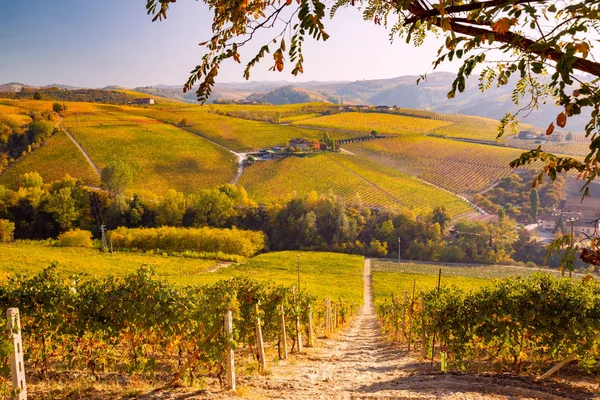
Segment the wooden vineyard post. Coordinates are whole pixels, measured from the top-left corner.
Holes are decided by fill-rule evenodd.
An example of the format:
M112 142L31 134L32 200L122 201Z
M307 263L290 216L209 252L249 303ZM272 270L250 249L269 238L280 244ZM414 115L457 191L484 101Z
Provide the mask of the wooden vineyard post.
M406 330L406 311L408 304L408 294L406 290L404 292L403 315L402 318L402 334L405 341L407 337Z
M422 357L426 359L427 349L427 342L425 328L425 314L424 312L425 308L425 304L423 291L421 291L420 299L421 301L421 309L422 335L421 339L422 343Z
M233 332L232 310L228 310L225 316L225 332L227 336L226 355L227 381L228 388L231 390L236 390L235 368L234 359L234 352L231 347L231 343Z
M394 334L393 341L396 342L398 341L398 322L397 313L396 300L394 295L392 292L392 318L394 330Z
M7 326L9 334L13 344L13 350L11 353L11 374L14 391L15 389L16 395L12 398L15 400L27 400L27 392L25 374L22 347L21 328L19 312L18 308L9 308L6 313L8 321Z
M286 328L285 319L284 307L282 303L280 306L281 316L281 338L282 350L281 359L287 359L288 355L287 342Z
M298 310L298 306L297 308L296 323L296 331L297 349L299 354L303 351L302 340L301 328L300 317Z
M338 304L335 304L334 307L334 327L333 327L336 331L338 328Z
M326 319L325 317L326 323L326 336L328 336L331 332L332 325L331 320L331 301L329 296L326 301Z
M310 303L308 306L308 330L307 347L314 347L314 339L313 324L313 320L312 307Z
M255 313L256 335L257 349L259 365L259 372L264 373L266 369L266 361L265 356L263 339L261 323L259 315L259 307L256 303L254 309Z

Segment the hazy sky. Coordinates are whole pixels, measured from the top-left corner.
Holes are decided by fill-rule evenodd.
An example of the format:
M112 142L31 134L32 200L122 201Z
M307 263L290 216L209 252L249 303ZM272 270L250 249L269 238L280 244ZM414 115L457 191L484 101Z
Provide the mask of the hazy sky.
M92 87L100 87L116 84L131 87L159 84L183 84L189 72L199 62L203 52L198 43L210 37L211 14L203 3L190 0L180 0L172 6L167 21L153 23L145 11L145 0L18 0L3 2L0 11L0 83L16 81L33 85L56 83ZM305 50L305 73L296 79L285 69L283 73L269 72L270 60L256 67L252 75L252 80L355 80L392 77L409 74L421 74L428 71L439 44L435 38L421 48L415 48L399 40L391 46L385 29L363 21L357 9L342 10L334 20L326 22L326 30L333 36L326 42L315 43L307 39ZM218 82L242 81L242 67L228 61L221 69ZM268 38L264 35L245 54L264 44ZM454 65L448 65L441 70L454 70Z

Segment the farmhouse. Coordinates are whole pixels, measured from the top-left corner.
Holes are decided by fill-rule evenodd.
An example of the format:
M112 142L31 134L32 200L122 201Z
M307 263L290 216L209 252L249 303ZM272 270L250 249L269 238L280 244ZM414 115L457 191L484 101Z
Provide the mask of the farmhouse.
M588 236L592 236L596 235L599 231L598 232L599 226L599 220L595 218L583 218L574 222L574 234L579 235L584 234Z
M522 140L534 140L537 138L537 134L533 131L529 130L524 130L526 131L520 131L518 135L518 138Z
M150 105L151 105L155 104L155 100L150 98L138 98L140 99L135 99L129 102L129 104Z
M560 217L559 215L555 214L545 214L547 215L543 215L539 216L538 221L538 225L545 231L550 231L554 230L555 227L557 222Z
M303 150L304 151L311 148L315 147L314 143L306 139L302 138L293 138L295 139L291 139L288 143L288 147L292 149L295 148L299 148Z

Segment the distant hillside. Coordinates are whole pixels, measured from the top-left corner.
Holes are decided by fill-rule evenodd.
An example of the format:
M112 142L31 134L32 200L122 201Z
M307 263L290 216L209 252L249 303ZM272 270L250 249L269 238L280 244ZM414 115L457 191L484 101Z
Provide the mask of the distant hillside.
M294 104L311 102L312 100L311 95L306 91L298 90L290 85L281 87L264 94L254 94L247 97L247 101L253 101L259 103L266 103L275 105L288 104Z
M468 80L465 92L457 95L455 99L447 99L447 93L456 74L445 72L436 72L429 75L417 85L418 76L402 76L388 79L322 82L317 81L303 82L295 82L293 90L297 92L305 91L312 97L312 101L321 101L325 99L333 103L376 105L395 105L399 107L423 109L440 113L473 115L499 120L508 111L517 111L511 99L512 84L499 88L492 88L484 93L479 92L477 75ZM238 100L248 98L261 99L278 89L289 87L290 83L285 81L271 82L257 82L229 83L216 83L212 98ZM530 114L523 122L540 127L546 127L560 111L551 101L541 106L539 110ZM586 117L577 116L569 119L566 130L583 131L586 123ZM178 93L171 98L195 103L195 93L182 94L181 87L163 87ZM294 93L293 101L306 102L306 97ZM161 90L161 85L143 89L147 93L158 93L151 90ZM288 104L281 101L286 98L282 95L283 99L276 98L268 102L274 104Z

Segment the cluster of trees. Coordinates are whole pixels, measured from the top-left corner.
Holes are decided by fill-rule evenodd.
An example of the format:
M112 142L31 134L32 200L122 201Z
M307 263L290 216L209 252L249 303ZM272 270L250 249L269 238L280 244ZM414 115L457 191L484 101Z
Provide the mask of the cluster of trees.
M28 173L21 177L19 189L14 191L0 186L0 218L14 223L14 237L18 239L37 239L55 237L61 233L78 228L93 231L98 238L97 220L102 219L110 231L119 227L134 228L156 228L164 226L192 228L212 227L217 228L234 228L263 232L265 236L265 248L269 250L299 249L336 251L377 256L397 257L399 251L403 258L420 260L465 262L470 261L496 263L511 261L519 237L516 232L516 222L504 217L497 223L485 223L477 221L458 221L451 233L449 229L450 216L442 205L430 213L417 215L410 211L398 211L374 209L364 206L358 198L351 202L334 195L318 195L315 191L303 197L290 195L282 200L259 206L251 200L243 188L232 185L225 185L188 195L170 189L162 198L125 197L120 190L124 187L111 187L111 191L99 191L84 187L80 182L70 177L45 185L38 173Z
M336 112L337 109L330 104L324 103L315 104L314 102L300 107L295 107L285 108L285 107L266 109L263 107L253 109L252 105L245 105L244 109L239 108L209 108L209 111L214 112L215 114L244 119L279 124L282 118L315 113L326 115ZM226 104L222 102L214 104Z
M14 239L43 239L56 236L62 232L75 228L90 229L94 224L90 203L89 191L77 180L68 176L61 180L45 185L42 178L38 173L32 172L21 176L18 190L13 191L0 185L0 219L8 220L14 224Z
M0 115L0 173L12 162L16 159L32 151L46 141L55 131L54 125L58 118L57 114L51 111L45 111L40 113L38 110L29 112L32 122L26 125L21 125L7 118Z
M311 102L311 98L309 94L305 92L294 89L290 84L273 90L267 93L259 93L253 94L247 97L247 100L259 103L264 103L277 105L286 104L294 104Z
M552 212L553 209L558 207L562 198L563 185L566 178L562 175L558 175L554 181L547 184L532 188L531 183L538 175L533 171L516 174L512 174L502 179L496 187L482 194L476 195L474 200L476 204L490 212L495 214L504 213L510 217L515 219L521 223L529 223L536 222L539 215Z
M31 88L23 87L21 91L17 92L0 92L0 98L34 100L45 100L65 102L91 102L117 104L126 104L128 100L126 93L99 89L81 89L71 90L61 89L57 87L43 88Z

